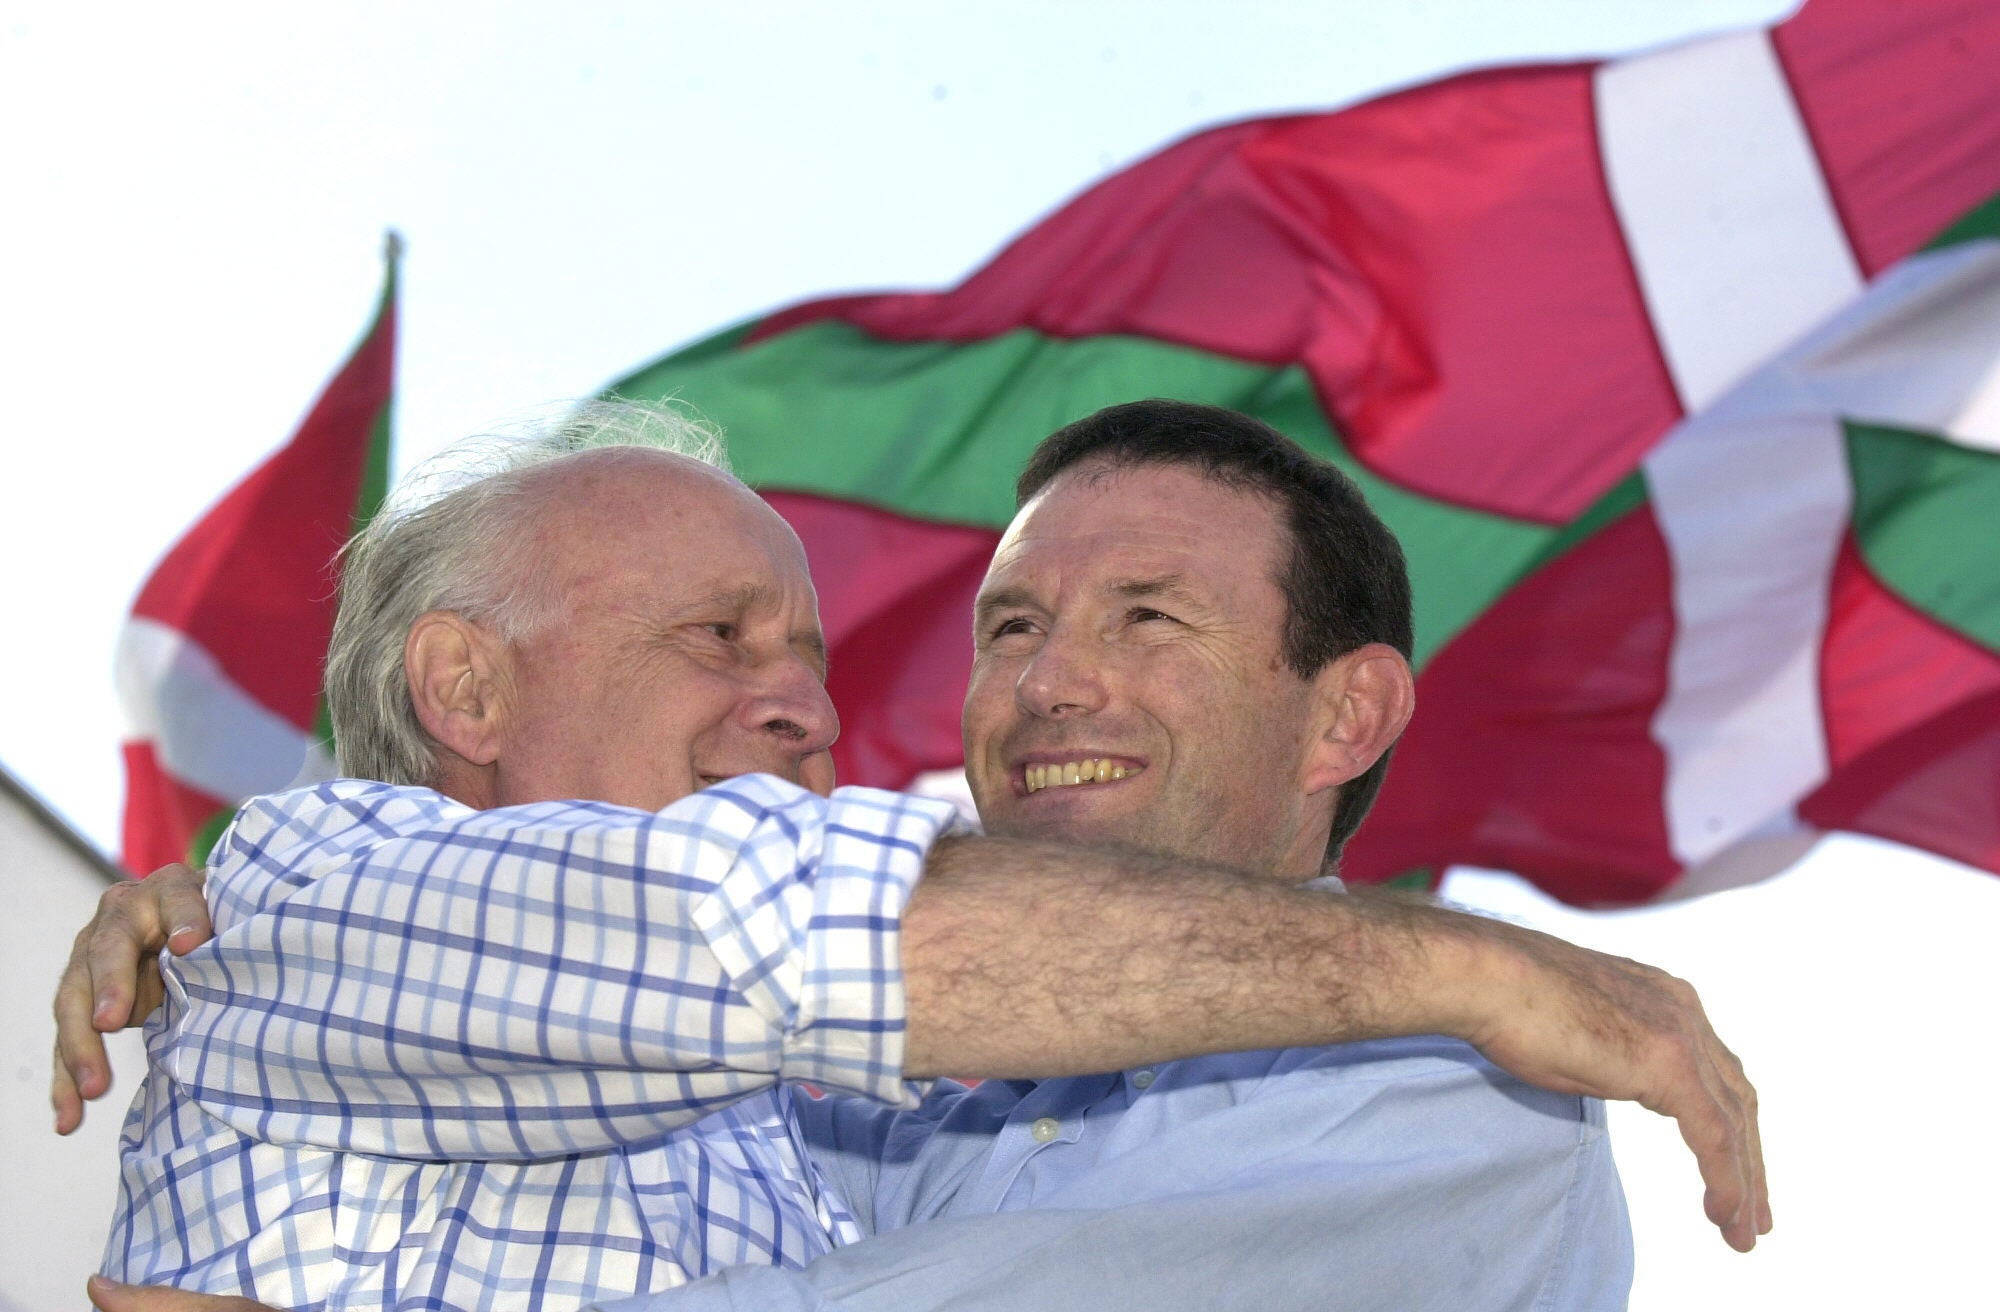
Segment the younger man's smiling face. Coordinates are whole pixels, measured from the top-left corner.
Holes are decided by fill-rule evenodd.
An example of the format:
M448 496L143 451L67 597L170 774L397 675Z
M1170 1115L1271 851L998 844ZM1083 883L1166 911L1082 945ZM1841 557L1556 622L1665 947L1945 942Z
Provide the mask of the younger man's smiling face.
M1118 843L1297 878L1318 874L1331 798L1310 799L1321 787L1308 764L1318 732L1313 684L1287 666L1281 648L1288 607L1277 580L1291 547L1278 505L1265 496L1219 484L1182 465L1145 465L1112 469L1086 463L1059 476L1016 515L981 587L975 618L975 659L963 720L969 782L988 833Z

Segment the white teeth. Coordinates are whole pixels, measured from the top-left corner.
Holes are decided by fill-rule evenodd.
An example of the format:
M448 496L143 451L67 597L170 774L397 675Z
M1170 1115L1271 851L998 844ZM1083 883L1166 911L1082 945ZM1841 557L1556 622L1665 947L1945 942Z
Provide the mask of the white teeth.
M1027 792L1034 793L1046 788L1121 779L1138 771L1102 758L1091 758L1062 764L1029 765L1024 768L1024 782Z

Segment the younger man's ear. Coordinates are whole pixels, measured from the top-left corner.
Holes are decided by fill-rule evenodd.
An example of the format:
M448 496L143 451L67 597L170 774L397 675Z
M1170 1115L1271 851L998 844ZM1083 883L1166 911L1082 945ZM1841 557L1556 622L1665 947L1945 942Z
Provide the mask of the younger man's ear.
M1313 680L1316 732L1308 748L1302 783L1308 796L1339 785L1364 773L1391 747L1406 728L1415 706L1414 677L1404 656L1386 644L1374 643L1362 646L1326 665Z
M431 611L419 617L412 625L405 643L404 666L409 690L418 720L433 740L461 759L475 766L491 765L498 756L507 714L504 679L504 651L492 635L479 625L452 611Z

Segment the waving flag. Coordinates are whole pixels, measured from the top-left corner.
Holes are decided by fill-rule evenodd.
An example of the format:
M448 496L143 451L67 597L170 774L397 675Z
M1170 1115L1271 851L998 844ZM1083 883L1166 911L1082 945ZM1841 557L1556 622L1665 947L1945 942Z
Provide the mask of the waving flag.
M1434 875L1453 862L1514 869L1576 903L1623 903L1743 881L1779 867L1826 827L1878 834L1998 870L2000 863L2000 435L2000 79L2000 9L1977 1L1816 0L1788 22L1621 61L1471 73L1343 110L1234 123L1174 144L1078 196L950 292L851 296L786 308L660 360L614 386L624 396L680 395L726 423L736 464L800 529L819 581L845 735L837 751L846 780L893 785L956 763L971 597L1010 506L1012 478L1040 436L1102 405L1156 394L1212 402L1256 414L1351 472L1407 546L1418 600L1419 716L1344 872L1365 879Z
M124 749L127 777L122 861L140 874L172 860L201 860L241 799L284 787L298 777L323 778L333 774L319 685L334 612L334 553L380 504L387 487L399 240L389 236L385 282L376 314L356 350L326 387L290 441L223 498L170 550L143 587L120 639L117 660L119 691L132 729Z

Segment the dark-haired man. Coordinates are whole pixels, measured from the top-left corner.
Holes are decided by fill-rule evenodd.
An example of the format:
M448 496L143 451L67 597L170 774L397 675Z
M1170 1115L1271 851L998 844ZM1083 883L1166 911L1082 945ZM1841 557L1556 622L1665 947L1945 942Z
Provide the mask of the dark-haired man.
M878 1238L833 1252L806 1269L740 1269L631 1309L1029 1307L1117 1298L1165 1307L1622 1308L1631 1279L1631 1237L1598 1102L1529 1088L1451 1039L1413 1038L1191 1058L1116 1074L938 1089L912 1113L839 1097L799 1105L812 1153ZM1209 407L1152 400L1109 408L1059 431L1040 445L1016 486L1021 510L1001 541L975 604L975 663L963 717L968 779L988 833L1104 844L1214 862L1301 884L1333 873L1341 847L1364 817L1410 707L1411 598L1400 548L1348 479L1255 420ZM1034 923L1023 934L1093 937L1093 927ZM1272 944L1274 969L1292 946Z
M1292 1009L1400 1009L1391 989L1369 988L1372 952L1415 963L1408 1021L1371 1022L1375 1034L1445 1028L1482 1041L1497 1060L1547 1085L1659 1097L1659 1071L1605 1070L1599 1041L1556 1042L1480 1018L1447 1014L1415 979L1498 934L1525 983L1552 944L1495 927L1427 931L1424 917L1400 918L1388 935L1336 930L1330 893L1263 893L1203 869L1223 865L1300 883L1320 874L1363 808L1340 802L1386 751L1410 712L1407 601L1331 637L1303 618L1346 613L1347 602L1291 601L1279 580L1312 582L1324 562L1293 563L1314 532L1290 507L1319 505L1325 473L1257 425L1200 408L1151 403L1108 411L1055 437L1024 480L1024 504L981 594L977 665L966 711L968 773L991 831L1014 840L1019 881L927 881L912 903L903 946L911 1037L960 1069L1006 1073L1028 1025L1044 1071L1286 1042L1315 1025ZM828 1255L802 1274L742 1268L664 1298L870 1306L1035 1306L1078 1289L1079 1272L1199 1307L1231 1302L1595 1306L1617 1302L1626 1270L1622 1214L1594 1110L1511 1082L1453 1043L1420 1041L1413 1046L1256 1053L1237 1062L1165 1064L1116 1075L941 1094L900 1117L847 1098L796 1104L810 1153L867 1226L908 1229ZM1114 878L1032 839L1101 841L1177 857L1120 856ZM1745 1179L1731 1233L1741 1243L1759 1226L1761 1181ZM1706 1157L1754 1173L1754 1137ZM1046 962L1095 962L1069 996ZM1190 457L1233 441L1256 456L1248 463ZM1375 562L1400 579L1393 544L1376 524ZM1177 912L1134 931L1133 908L1155 901ZM1571 1013L1565 1024L1648 1025L1634 1017ZM1336 565L1370 551L1334 535ZM1018 1025L995 1022L1011 993L1023 1003ZM1620 987L1657 1006L1643 975Z

